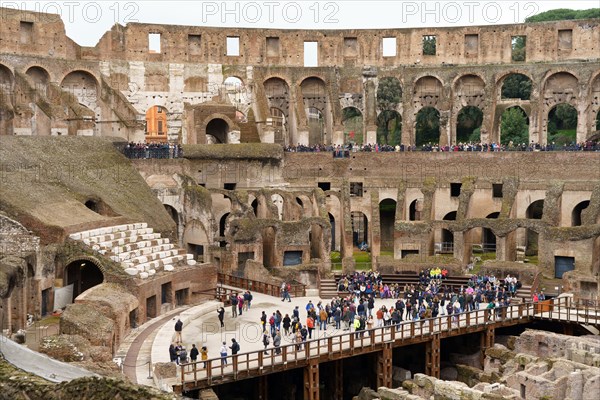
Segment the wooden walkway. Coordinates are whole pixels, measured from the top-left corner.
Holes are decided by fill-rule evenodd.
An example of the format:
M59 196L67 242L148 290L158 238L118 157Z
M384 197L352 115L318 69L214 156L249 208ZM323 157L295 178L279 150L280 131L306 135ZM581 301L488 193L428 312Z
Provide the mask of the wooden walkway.
M493 345L494 329L530 322L536 319L600 326L600 311L599 307L575 307L568 297L539 303L524 303L496 310L480 310L416 321L406 321L397 326L377 328L366 330L357 336L355 332L349 332L324 338L304 342L301 349L297 349L296 344L281 346L281 353L277 355L271 347L266 354L262 351L254 351L226 357L227 365L223 365L221 358L207 360L205 369L202 362L191 363L180 366L181 384L173 386L176 392L184 392L230 382L312 365L373 352L388 351L393 348L419 343L432 342L438 347L437 362L437 371L434 359L429 371L431 375L439 374L439 340L445 338L477 332L483 332L482 347L489 347Z

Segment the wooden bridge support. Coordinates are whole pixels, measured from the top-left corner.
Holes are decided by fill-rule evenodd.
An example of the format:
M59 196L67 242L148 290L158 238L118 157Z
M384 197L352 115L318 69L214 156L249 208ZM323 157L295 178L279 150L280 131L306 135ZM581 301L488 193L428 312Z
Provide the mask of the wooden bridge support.
M439 379L440 377L440 338L439 334L434 334L431 341L426 342L426 372L425 370L426 375L432 376Z
M262 375L258 377L258 385L256 386L257 394L256 398L259 400L267 400L268 398L268 376L266 375Z
M384 343L383 350L377 353L377 387L392 387L392 347L392 343Z
M334 391L333 400L343 400L343 359L340 359L333 362L334 368L334 378L333 376L334 384Z
M480 349L481 347L480 359L482 367L484 366L485 357L485 353L487 349L493 347L495 340L495 329L491 326L487 326L485 330L481 332L481 340Z
M318 359L310 359L308 365L304 369L304 400L319 400L319 366Z

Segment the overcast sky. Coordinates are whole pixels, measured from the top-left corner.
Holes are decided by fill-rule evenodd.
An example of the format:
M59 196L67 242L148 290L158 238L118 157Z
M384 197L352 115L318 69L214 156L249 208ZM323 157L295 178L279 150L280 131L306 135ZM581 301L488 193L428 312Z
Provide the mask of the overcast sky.
M201 26L302 29L344 29L397 28L503 24L519 23L530 15L556 8L588 9L600 6L600 0L557 0L535 1L502 0L492 1L463 0L451 1L361 0L326 1L308 0L286 1L279 0L235 1L179 1L175 0L151 1L0 1L2 7L34 10L60 14L66 26L68 36L80 45L94 46L103 34L115 23L137 22Z

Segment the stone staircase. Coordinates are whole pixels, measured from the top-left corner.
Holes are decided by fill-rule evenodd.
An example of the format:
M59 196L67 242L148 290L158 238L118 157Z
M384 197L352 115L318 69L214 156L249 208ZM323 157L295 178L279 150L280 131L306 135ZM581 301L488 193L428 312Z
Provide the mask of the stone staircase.
M186 250L178 248L166 238L162 238L160 233L154 233L152 228L148 228L147 223L136 223L95 229L71 234L70 239L79 240L101 254L122 265L127 274L145 279L156 274L157 271L173 271L177 265L186 264L192 266L196 264L193 254L186 254Z
M320 283L319 290L319 294L321 299L330 299L334 297L338 296L336 282L336 280L332 278L328 279L324 278L321 278Z
M532 301L531 294L531 285L522 285L521 288L517 289L516 295L514 300L517 300L514 302L519 303L530 302Z

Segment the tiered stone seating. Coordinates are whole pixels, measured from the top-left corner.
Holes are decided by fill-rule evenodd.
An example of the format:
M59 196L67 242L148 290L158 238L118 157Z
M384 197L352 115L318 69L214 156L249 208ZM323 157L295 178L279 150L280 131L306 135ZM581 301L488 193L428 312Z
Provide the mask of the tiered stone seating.
M173 271L177 266L182 264L193 265L197 264L192 254L186 254L186 250L178 248L166 238L162 238L159 233L154 233L152 228L148 228L147 223L136 223L95 229L71 234L70 239L80 240L100 253L121 264L128 274L145 279L159 271Z

